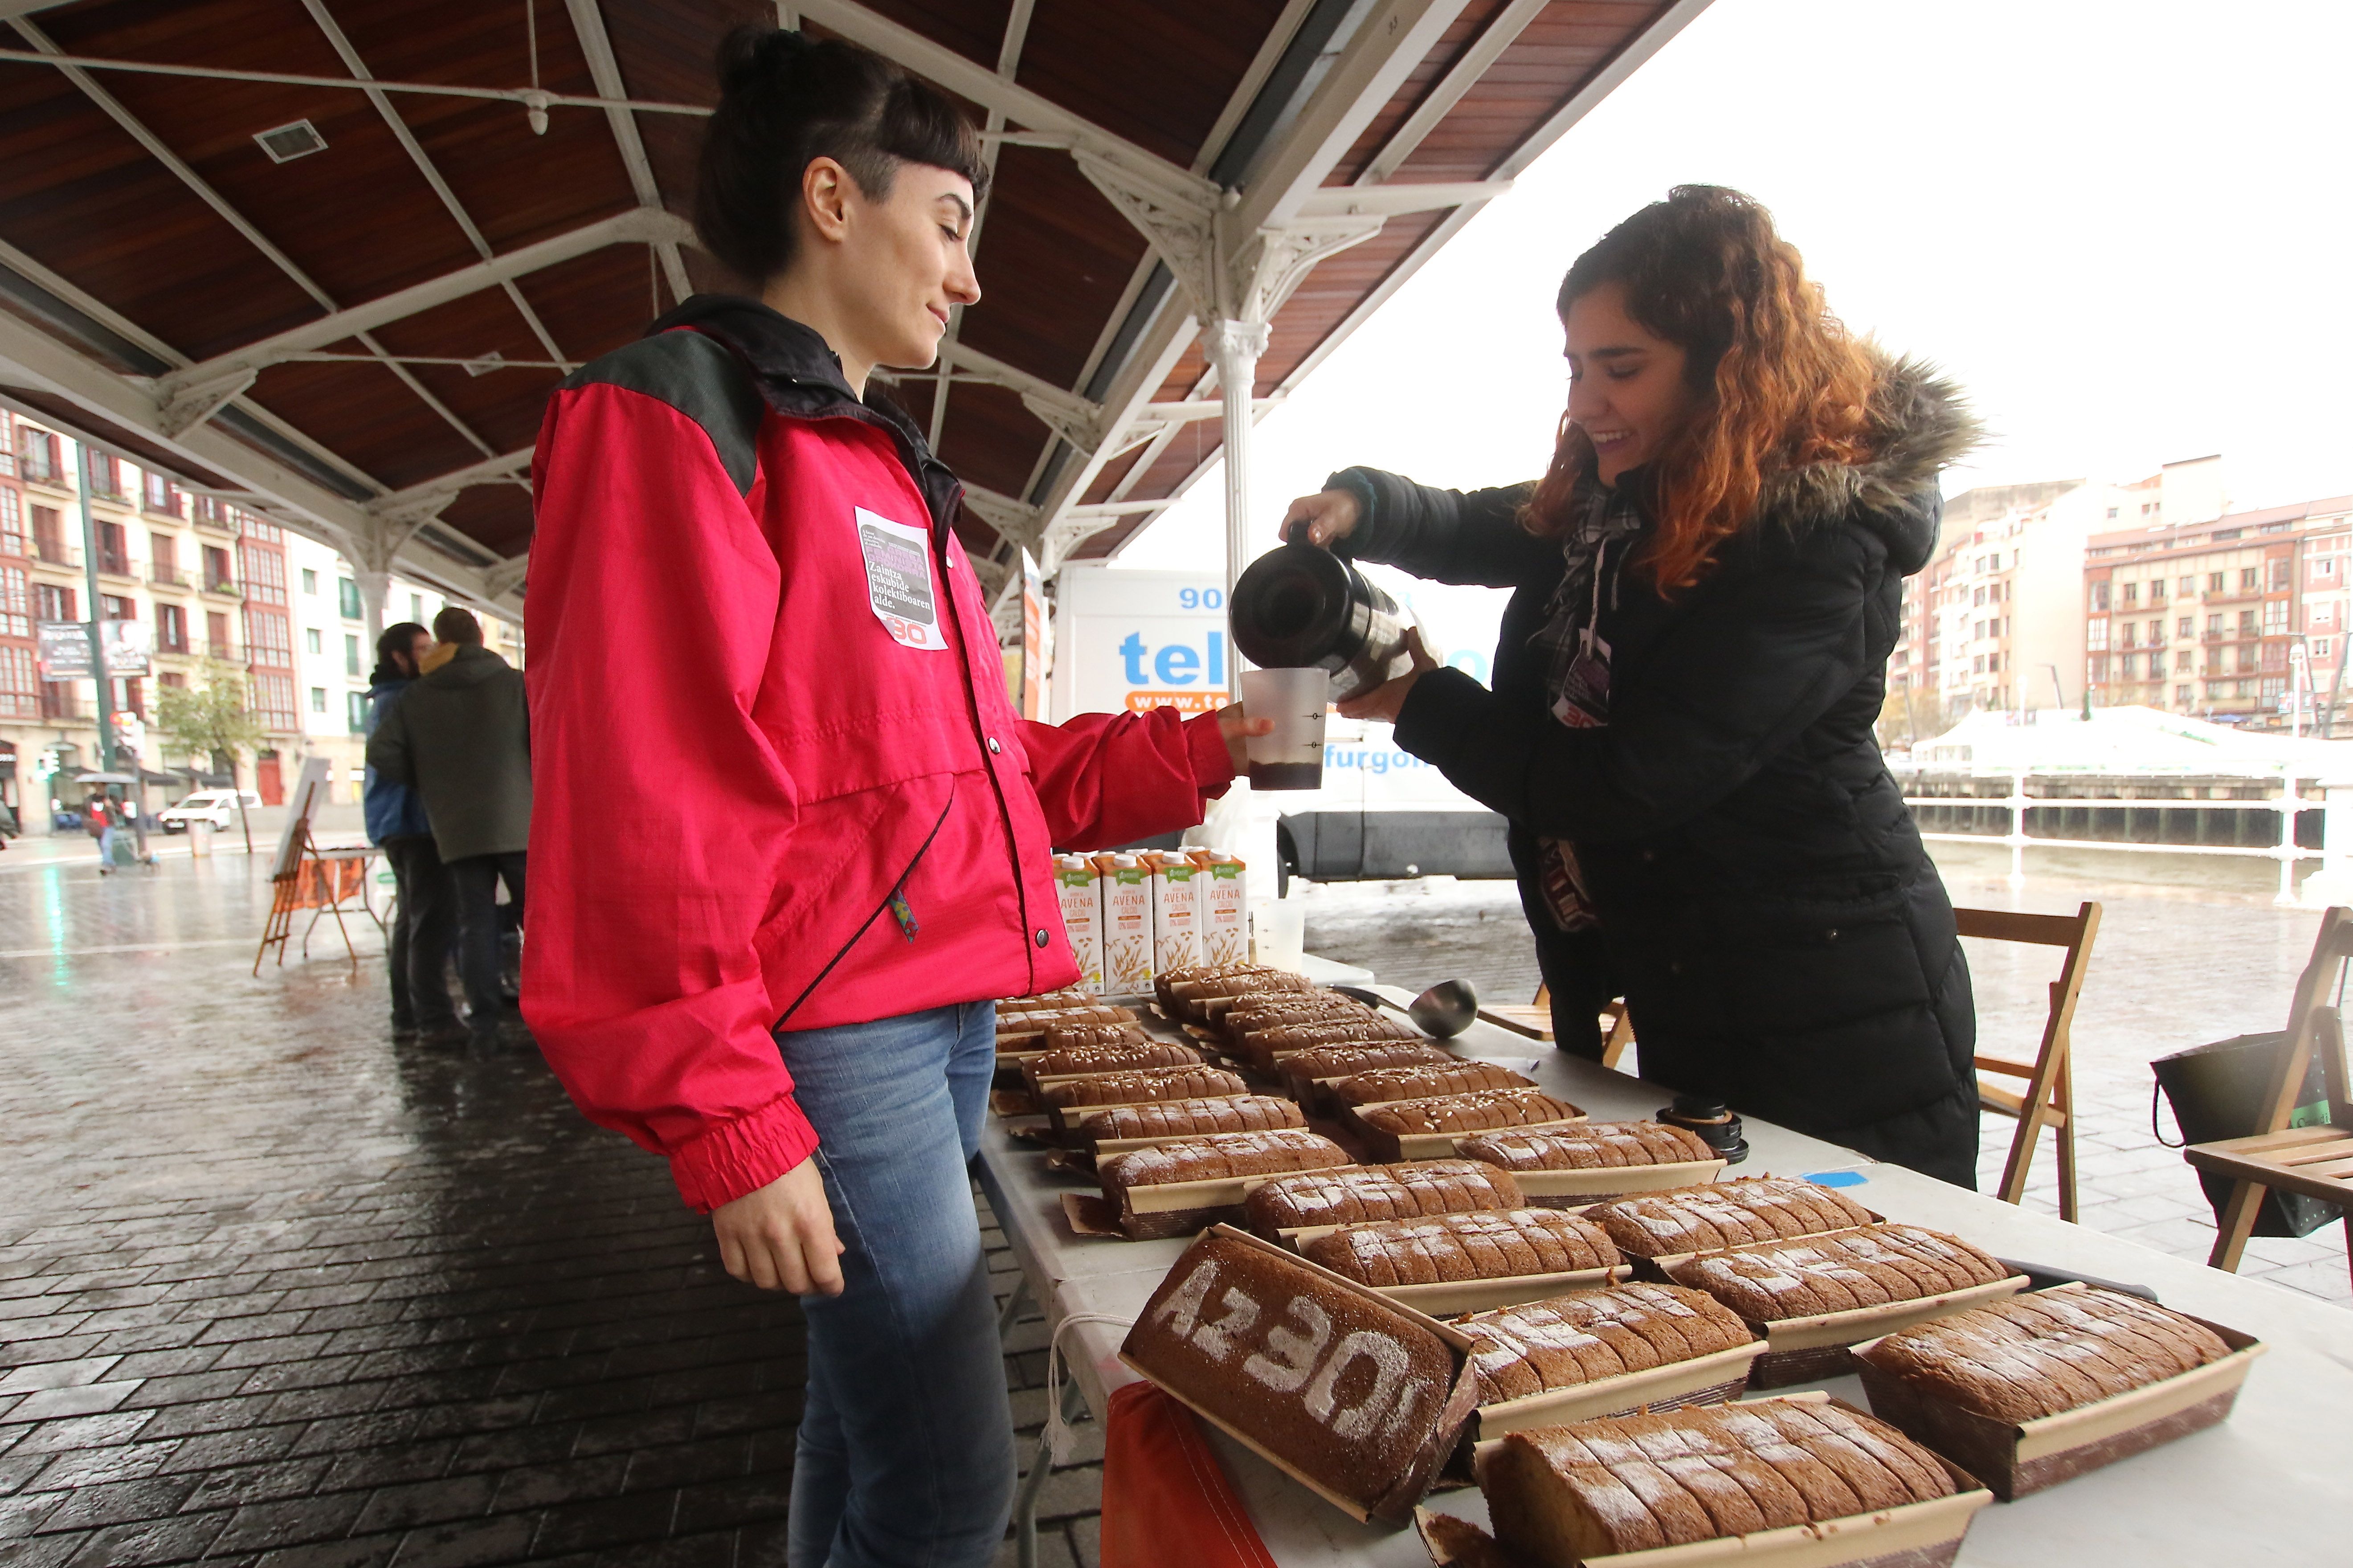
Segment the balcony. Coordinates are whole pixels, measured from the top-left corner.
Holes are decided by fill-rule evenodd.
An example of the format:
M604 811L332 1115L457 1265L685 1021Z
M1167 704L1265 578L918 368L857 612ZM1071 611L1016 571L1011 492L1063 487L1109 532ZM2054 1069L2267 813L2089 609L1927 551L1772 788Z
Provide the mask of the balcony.
M203 593L237 600L242 597L241 590L233 579L207 574L203 584Z
M129 557L123 554L101 551L99 560L99 572L100 575L135 582L139 580L139 574Z
M155 651L160 655L186 656L190 651L190 646L185 636L175 637L166 635L159 635L155 644Z
M191 578L174 564L167 563L155 563L151 564L147 579L154 586L186 589L194 586Z
M237 525L227 516L226 510L216 505L208 510L202 506L191 504L189 520L195 527L212 530L233 537L237 531Z
M44 538L37 535L34 541L34 559L40 564L60 568L79 570L83 563L79 551L58 540Z
M227 640L211 639L206 643L206 656L215 660L227 663L237 663L233 644Z
M43 682L40 699L40 717L46 721L79 720L90 717L89 711L79 700L78 694L59 688L53 683Z

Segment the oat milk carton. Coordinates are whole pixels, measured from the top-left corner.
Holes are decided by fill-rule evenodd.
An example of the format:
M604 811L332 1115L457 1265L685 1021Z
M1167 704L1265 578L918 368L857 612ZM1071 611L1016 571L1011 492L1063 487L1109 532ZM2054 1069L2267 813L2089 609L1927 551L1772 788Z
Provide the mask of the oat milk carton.
M1087 858L1073 855L1054 858L1055 879L1066 933L1082 972L1077 985L1099 995L1104 989L1104 952L1101 884L1095 868Z
M1190 857L1198 869L1195 880L1198 892L1203 963L1213 964L1246 963L1250 955L1246 864L1237 857L1214 850L1195 850Z
M1181 854L1154 854L1142 858L1150 874L1155 973L1202 962L1201 927L1198 895L1200 879L1193 860Z
M1093 858L1101 896L1105 995L1127 995L1150 992L1154 977L1150 872L1135 856L1108 855Z

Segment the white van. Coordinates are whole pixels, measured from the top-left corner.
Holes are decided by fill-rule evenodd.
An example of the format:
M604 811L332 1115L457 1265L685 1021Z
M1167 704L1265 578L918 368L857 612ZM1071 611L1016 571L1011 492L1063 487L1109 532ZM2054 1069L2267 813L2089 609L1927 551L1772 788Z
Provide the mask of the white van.
M1276 890L1293 873L1315 880L1346 881L1445 874L1463 878L1509 878L1504 818L1458 792L1435 768L1394 746L1390 725L1344 720L1335 714L1327 719L1323 787L1314 792L1261 792L1250 797L1258 814L1271 814L1278 863ZM1188 713L1207 711L1228 701L1230 654L1222 577L1182 572L1132 571L1092 563L1069 563L1059 576L1049 713L1058 722L1081 712L1137 710L1170 704ZM1465 650L1447 658L1483 679L1494 629L1449 626ZM1498 618L1505 596L1497 593L1493 605Z
M158 815L157 819L166 834L186 832L192 823L204 820L218 830L227 831L232 825L238 808L238 792L225 789L193 793ZM260 808L261 803L257 794L243 792L242 805L248 811Z

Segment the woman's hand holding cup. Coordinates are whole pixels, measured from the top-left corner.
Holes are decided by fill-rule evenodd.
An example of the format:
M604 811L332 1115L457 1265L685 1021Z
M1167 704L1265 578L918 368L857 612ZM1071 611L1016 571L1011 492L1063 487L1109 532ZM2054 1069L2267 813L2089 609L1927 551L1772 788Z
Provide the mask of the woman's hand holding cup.
M1291 501L1278 531L1284 541L1297 540L1324 548L1351 532L1361 516L1361 502L1353 491L1335 488Z

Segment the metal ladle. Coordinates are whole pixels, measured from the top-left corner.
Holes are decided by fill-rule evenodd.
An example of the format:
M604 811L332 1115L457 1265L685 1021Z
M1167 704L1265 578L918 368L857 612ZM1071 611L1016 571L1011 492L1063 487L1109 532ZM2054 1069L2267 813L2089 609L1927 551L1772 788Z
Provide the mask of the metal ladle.
M1419 994L1406 1009L1412 1021L1429 1036L1441 1039L1452 1037L1465 1031L1477 1017L1478 995L1474 986L1466 980L1456 979L1439 983Z

